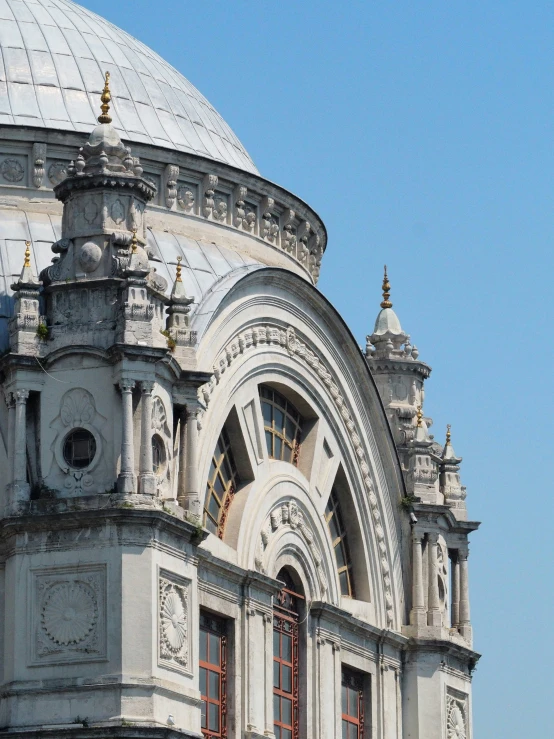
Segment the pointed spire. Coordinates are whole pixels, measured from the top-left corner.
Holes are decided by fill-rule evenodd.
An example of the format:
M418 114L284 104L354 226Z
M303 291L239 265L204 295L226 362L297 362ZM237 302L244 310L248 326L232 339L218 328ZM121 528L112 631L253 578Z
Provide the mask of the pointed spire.
M182 271L181 265L182 257L178 255L177 259L176 276L175 282L182 282L181 273L181 269Z
M384 269L384 274L382 286L383 296L383 300L380 304L381 308L392 308L392 303L389 299L391 286L388 280L387 270L387 266L385 264Z
M105 83L101 98L102 103L101 108L102 113L98 118L98 122L102 124L109 124L113 121L109 113L109 104L111 101L111 96L109 86L110 73L106 71L105 76Z

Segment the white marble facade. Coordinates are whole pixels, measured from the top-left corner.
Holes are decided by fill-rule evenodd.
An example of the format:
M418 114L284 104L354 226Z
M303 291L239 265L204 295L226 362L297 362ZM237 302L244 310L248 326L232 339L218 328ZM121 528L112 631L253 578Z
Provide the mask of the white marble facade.
M315 288L328 240L319 216L295 196L262 178L236 136L192 85L145 46L69 0L8 0L0 7L1 45L7 71L9 103L0 117L0 446L0 680L0 733L22 736L108 736L318 739L471 739L471 675L479 656L473 651L469 601L468 536L479 525L468 519L465 490L449 430L444 445L433 438L424 406L424 385L431 372L394 314L386 273L381 308L362 352L337 312ZM61 112L56 121L44 102L48 84ZM225 448L225 462L214 468L214 450ZM289 660L284 646L289 628L294 636Z

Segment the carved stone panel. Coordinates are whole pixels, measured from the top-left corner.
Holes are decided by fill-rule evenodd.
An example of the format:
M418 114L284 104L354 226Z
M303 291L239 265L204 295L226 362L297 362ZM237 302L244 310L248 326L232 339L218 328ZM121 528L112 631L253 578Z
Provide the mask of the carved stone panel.
M0 180L7 184L19 185L24 184L23 181L25 173L25 160L23 157L13 156L2 158L0 155Z
M29 605L30 643L30 665L78 662L107 659L106 631L106 565L97 565L54 568L31 571L31 597Z
M446 724L446 739L469 739L468 726L468 718L467 695L451 688L447 688L447 699L446 712L447 719Z
M185 580L172 573L162 570L159 577L158 590L158 665L187 674L191 674L190 635L190 610L189 597L190 581Z

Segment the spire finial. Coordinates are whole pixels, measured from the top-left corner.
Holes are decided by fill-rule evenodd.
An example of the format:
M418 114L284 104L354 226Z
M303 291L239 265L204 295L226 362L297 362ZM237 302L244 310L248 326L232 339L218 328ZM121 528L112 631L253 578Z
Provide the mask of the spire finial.
M450 446L451 444L451 425L449 424L447 424L446 441L446 446Z
M181 269L182 271L181 265L182 257L178 255L177 259L176 276L176 282L182 282L181 273Z
M387 270L387 266L385 264L384 269L384 274L382 286L383 296L383 300L380 305L382 309L388 308L392 308L392 304L389 299L391 286L388 280Z
M422 426L422 422L423 416L422 411L422 407L420 404L417 408L417 428L421 428Z
M136 253L138 245L137 238L136 233L137 235L137 229L133 228L132 232L133 232L132 240L131 241L131 245L132 253Z
M105 83L101 98L102 103L101 108L102 114L98 118L98 122L102 124L109 124L113 121L109 113L109 104L111 100L111 96L109 86L110 73L106 71L105 76Z
M31 267L31 261L30 259L31 253L30 249L31 243L30 241L26 241L25 244L26 244L26 248L24 258L24 268L28 268Z

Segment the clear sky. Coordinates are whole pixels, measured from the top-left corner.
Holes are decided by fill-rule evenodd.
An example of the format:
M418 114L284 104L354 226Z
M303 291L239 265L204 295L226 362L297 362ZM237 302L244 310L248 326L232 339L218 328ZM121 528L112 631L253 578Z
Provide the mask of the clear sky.
M297 193L320 213L328 228L329 242L319 285L363 344L378 311L382 265L388 263L395 311L433 373L427 384L425 412L435 419L434 434L442 440L446 424L451 422L455 451L464 458L462 473L471 518L484 522L472 539L470 562L471 603L476 649L484 653L474 678L474 739L547 739L552 736L554 592L552 531L554 516L552 500L553 336L552 268L554 184L554 3L543 0L446 0L246 1L192 3L173 0L80 0L84 4L151 46L197 86L235 130L263 175Z

